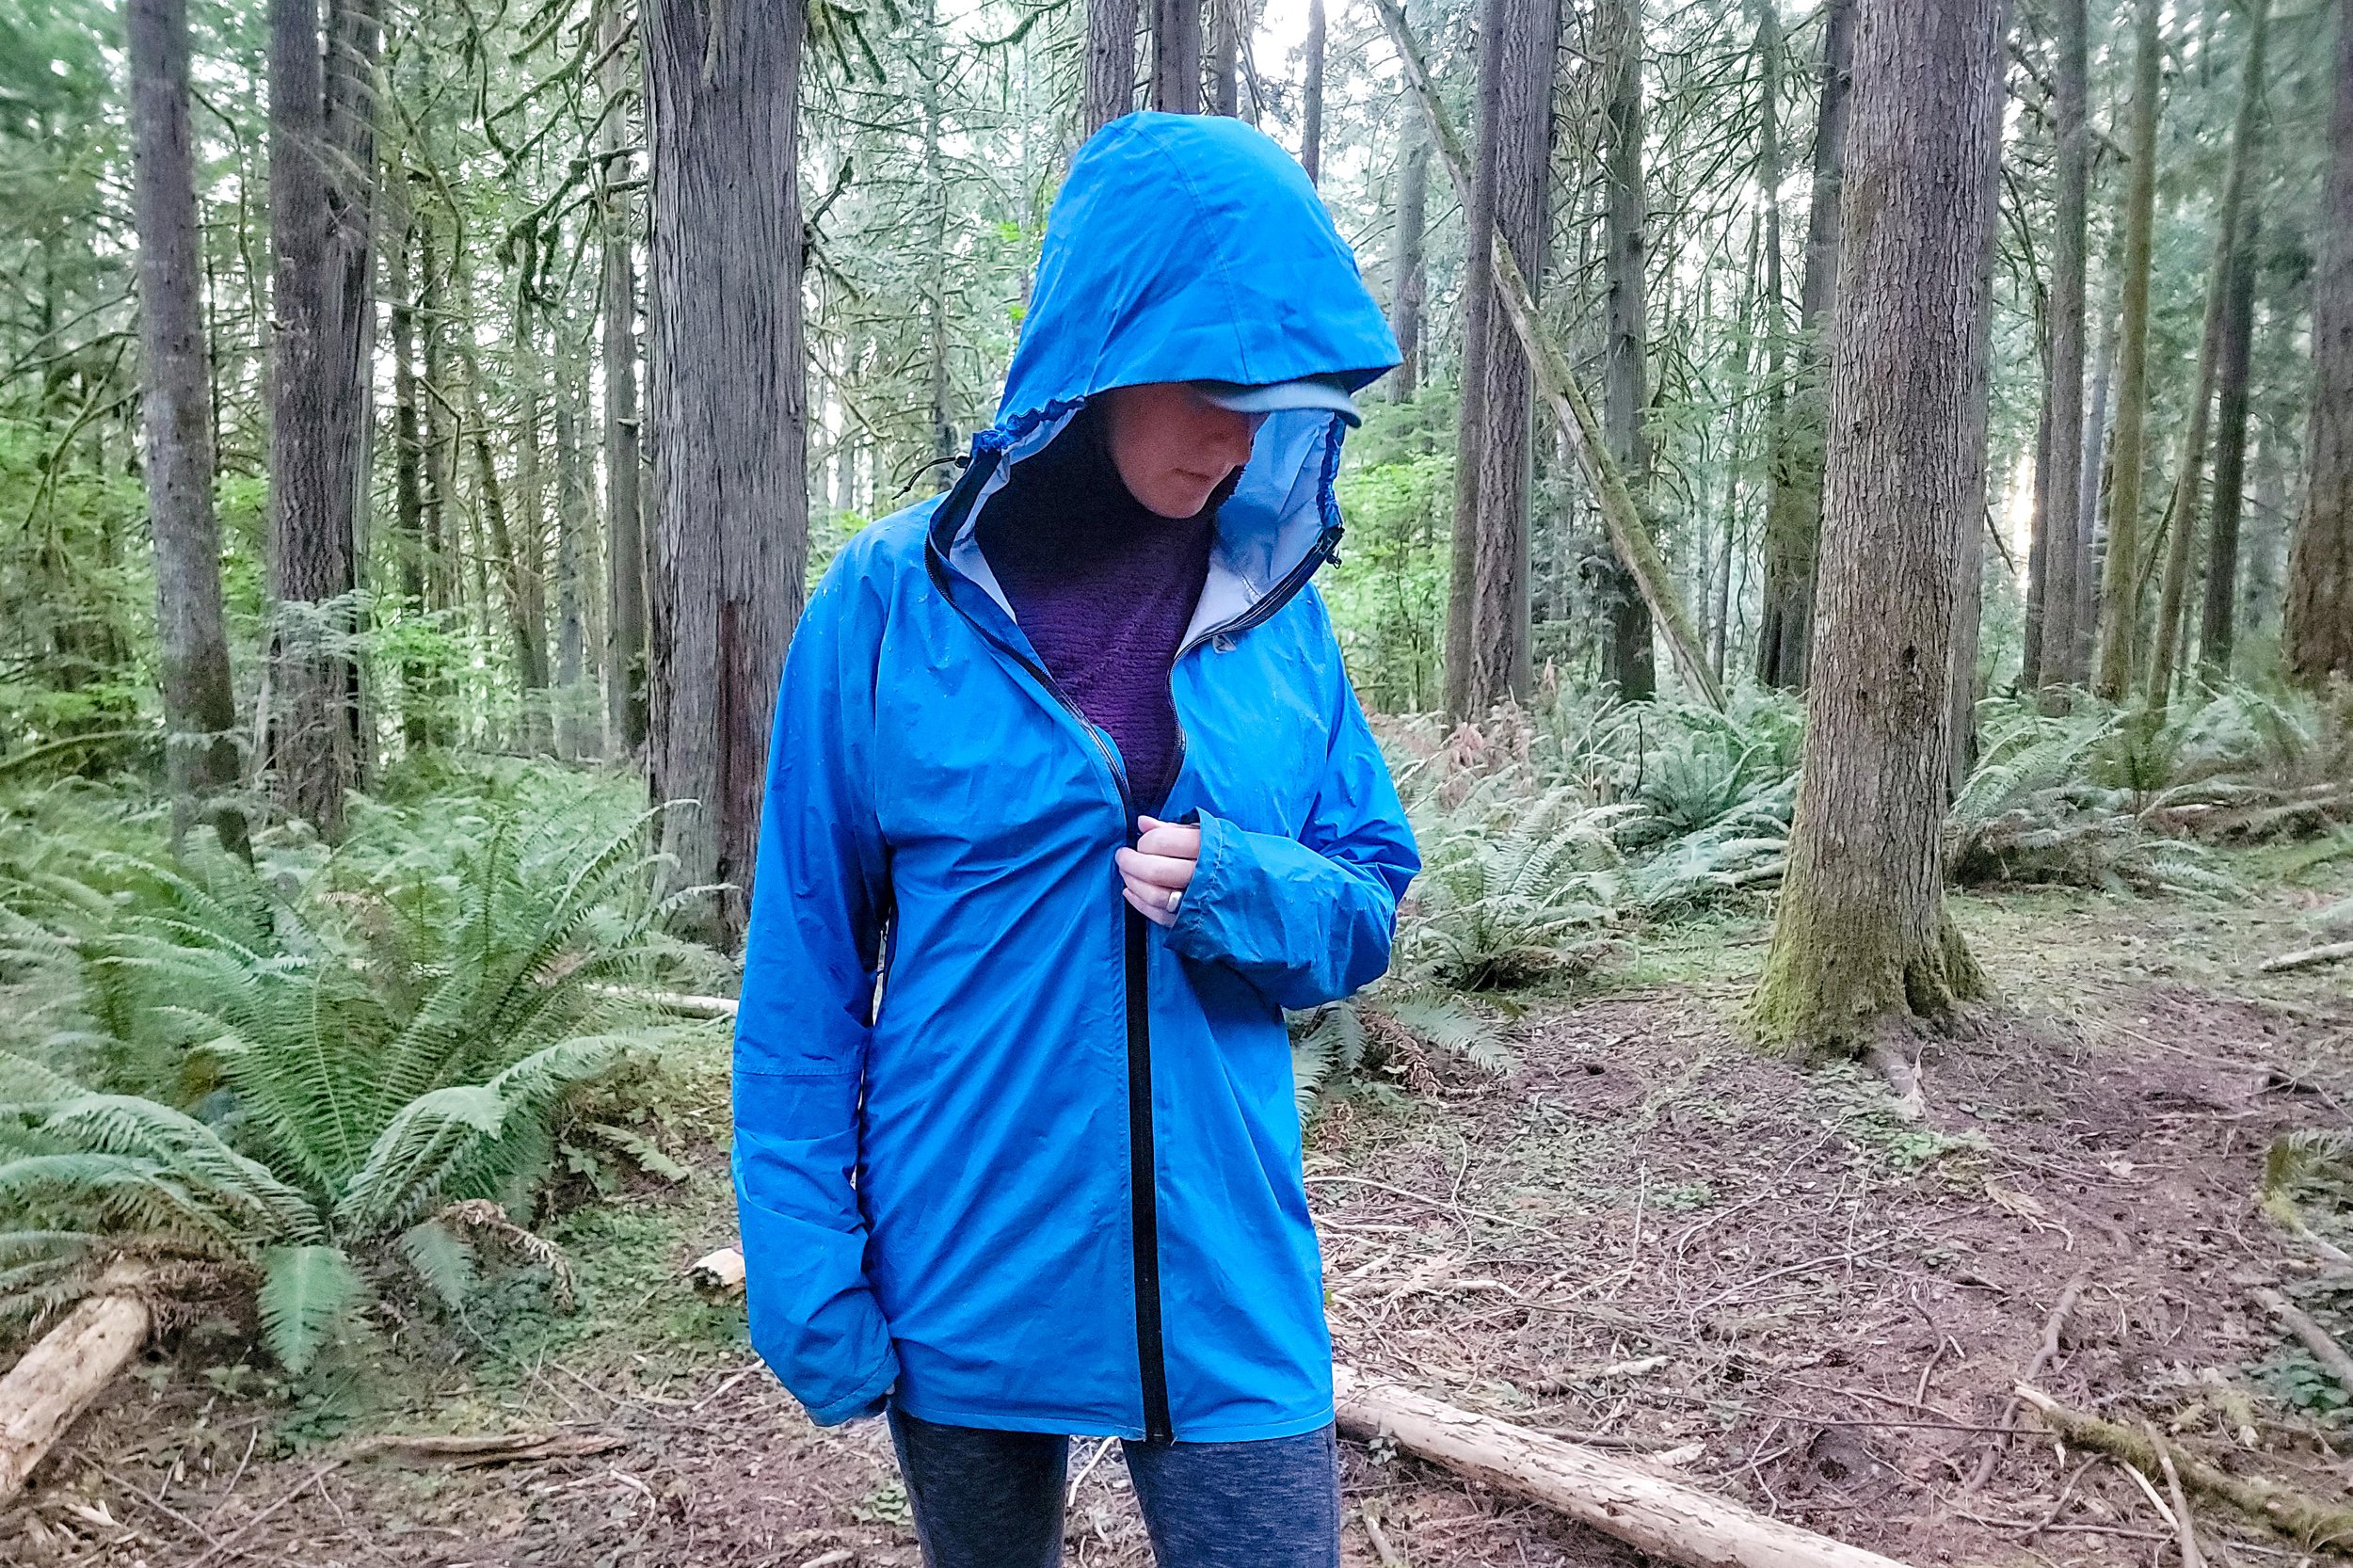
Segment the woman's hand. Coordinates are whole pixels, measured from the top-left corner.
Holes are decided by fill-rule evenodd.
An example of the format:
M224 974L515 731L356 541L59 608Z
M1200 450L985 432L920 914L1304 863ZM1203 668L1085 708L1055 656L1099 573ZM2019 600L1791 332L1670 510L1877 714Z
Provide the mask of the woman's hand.
M1124 883L1123 893L1128 902L1147 919L1163 927L1173 925L1184 891L1194 874L1200 852L1201 836L1199 827L1163 823L1147 815L1138 816L1139 840L1134 848L1123 847L1116 851L1116 861Z

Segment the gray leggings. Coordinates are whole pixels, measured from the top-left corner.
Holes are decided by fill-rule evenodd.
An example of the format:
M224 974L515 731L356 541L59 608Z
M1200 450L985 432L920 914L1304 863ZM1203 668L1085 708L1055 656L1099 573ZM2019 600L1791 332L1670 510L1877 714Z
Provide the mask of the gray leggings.
M1337 1449L1334 1430L1328 1426L1298 1436L1223 1443L1124 1444L1125 1457L1160 1568L1337 1568L1339 1518ZM943 1425L913 1416L891 1403L888 1416L927 1568L1057 1568L1061 1564L1069 1438L1064 1436Z

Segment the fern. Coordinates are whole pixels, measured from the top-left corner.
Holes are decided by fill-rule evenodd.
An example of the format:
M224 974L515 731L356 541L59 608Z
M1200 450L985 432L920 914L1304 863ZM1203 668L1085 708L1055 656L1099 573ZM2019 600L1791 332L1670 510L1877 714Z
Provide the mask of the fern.
M325 1345L347 1324L367 1288L344 1250L325 1243L271 1249L263 1256L263 1282L257 1301L265 1343L282 1366L297 1376L308 1369Z
M0 1054L0 1230L68 1238L16 1263L0 1255L0 1312L71 1287L58 1272L102 1247L168 1245L261 1269L268 1342L291 1370L308 1368L373 1289L360 1265L377 1252L395 1255L453 1307L471 1288L472 1247L444 1218L495 1215L499 1235L568 1278L553 1249L504 1216L526 1210L550 1172L555 1124L573 1094L627 1058L700 1026L657 1019L638 995L650 985L711 989L717 957L661 934L647 812L614 809L609 791L528 773L420 808L360 799L342 846L263 840L261 871L197 844L178 862L116 836L87 856L56 856L0 830L0 978L38 980L49 1000L46 1031Z

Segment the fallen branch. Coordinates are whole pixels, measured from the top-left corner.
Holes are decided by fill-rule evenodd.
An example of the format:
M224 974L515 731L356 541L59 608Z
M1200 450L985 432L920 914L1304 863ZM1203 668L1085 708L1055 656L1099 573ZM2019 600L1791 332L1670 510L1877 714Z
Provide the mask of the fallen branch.
M14 1495L63 1434L143 1346L152 1327L152 1312L144 1298L132 1289L119 1288L88 1298L32 1347L0 1381L0 1500Z
M2353 1554L2353 1509L2327 1502L2266 1479L2232 1476L2179 1447L2065 1405L2024 1382L2015 1389L2059 1438L2077 1448L2100 1452L2145 1472L2161 1472L2169 1459L2188 1491L2225 1504L2310 1547Z
M738 1002L730 998L667 992L640 987L598 984L587 987L592 993L616 1000L637 1001L676 1013L703 1018L732 1018L737 1016Z
M2279 973L2353 959L2353 941L2329 944L2285 953L2265 961L2259 965L2260 972Z
M2254 1299L2287 1327L2348 1395L2353 1395L2353 1357L2320 1325L2272 1289L2259 1288L2251 1292Z
M2148 1435L2155 1448L2171 1500L2171 1512L2175 1522L2184 1568L2205 1568L2205 1556L2198 1541L2194 1518L2176 1465L2171 1455L2157 1438L2153 1423L2144 1422Z
M352 1457L388 1456L410 1460L446 1462L458 1467L593 1455L620 1447L623 1441L614 1434L545 1433L524 1432L473 1435L385 1434L370 1438L356 1446Z
M2033 1384L2057 1355L2066 1320L2087 1284L2086 1277L2078 1275L2066 1286L2047 1318L2037 1352L2019 1381L2024 1384ZM2009 1439L2005 1436L1988 1448L1970 1477L1963 1483L1960 1495L1966 1496L1980 1488L1990 1478ZM2001 1424L2004 1429L2014 1429L2024 1401L2015 1395L2006 1408Z
M1752 1512L1720 1496L1507 1421L1462 1410L1402 1388L1360 1378L1343 1367L1334 1368L1338 1425L1355 1436L1386 1432L1400 1448L1473 1479L1539 1502L1651 1555L1694 1568L1901 1568L1896 1560Z
M1496 243L1489 248L1497 297L1518 337L1543 400L1583 472L1602 515L1609 538L1623 566L1628 570L1666 642L1679 672L1719 712L1726 707L1722 687L1701 650L1700 639L1668 573L1653 536L1620 469L1606 448L1599 425L1557 341L1537 317L1530 290L1509 244ZM1463 145L1432 79L1418 43L1396 0L1374 0L1403 64L1462 205L1469 207L1470 176Z

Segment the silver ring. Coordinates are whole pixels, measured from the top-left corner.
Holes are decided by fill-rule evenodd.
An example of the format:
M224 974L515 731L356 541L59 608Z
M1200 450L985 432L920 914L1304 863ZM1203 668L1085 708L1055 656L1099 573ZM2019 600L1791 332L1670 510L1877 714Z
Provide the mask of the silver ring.
M1167 893L1167 907L1169 911L1174 912L1178 908L1182 896L1181 890L1172 889Z

